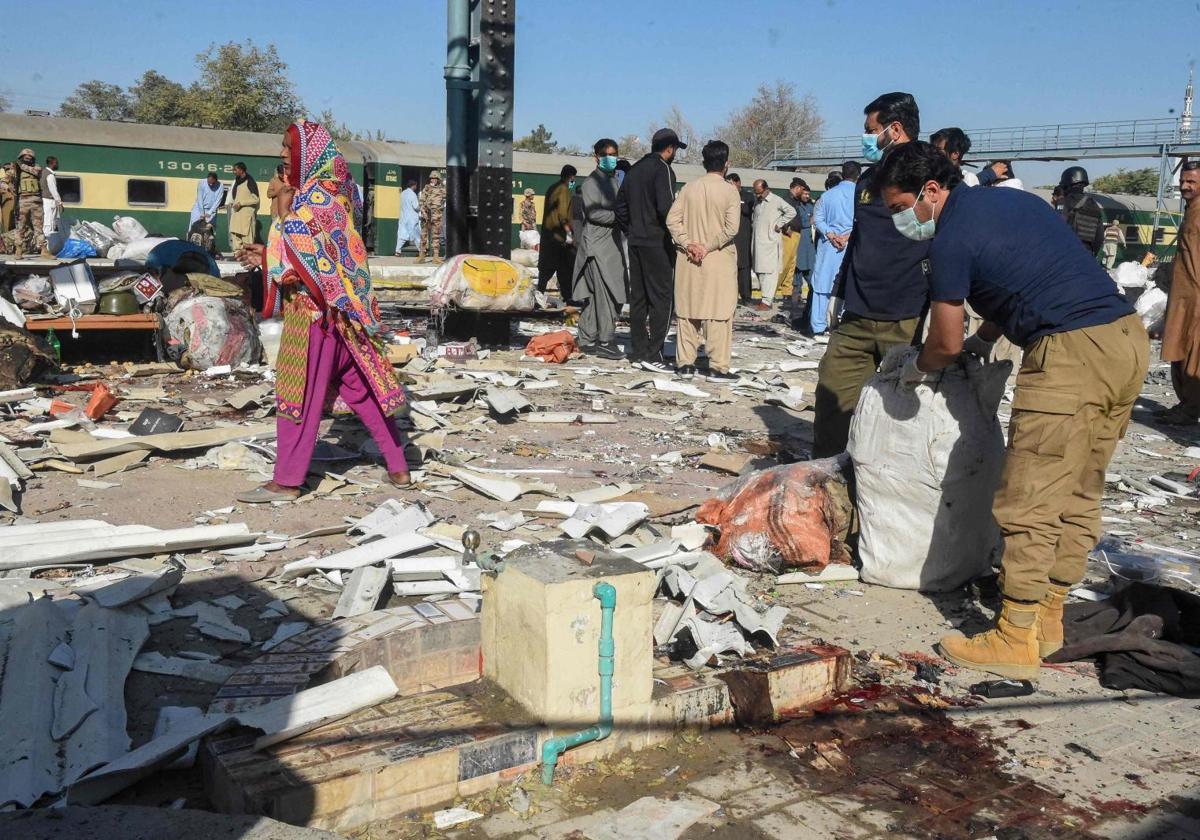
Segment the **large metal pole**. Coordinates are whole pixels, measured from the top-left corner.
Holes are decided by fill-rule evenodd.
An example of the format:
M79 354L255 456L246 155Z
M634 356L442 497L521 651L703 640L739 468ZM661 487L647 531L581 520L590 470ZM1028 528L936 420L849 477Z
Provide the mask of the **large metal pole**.
M470 30L470 0L447 0L447 62L444 69L447 96L446 195L447 204L445 221L447 257L467 252L468 248L469 172L468 167L468 154L471 96L471 72L469 60Z

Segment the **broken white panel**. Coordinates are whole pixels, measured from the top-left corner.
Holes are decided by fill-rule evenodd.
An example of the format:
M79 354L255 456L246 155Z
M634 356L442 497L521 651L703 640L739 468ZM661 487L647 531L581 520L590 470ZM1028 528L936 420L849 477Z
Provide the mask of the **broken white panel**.
M688 551L696 551L706 544L710 535L710 531L705 525L695 522L672 526L670 535L672 539L678 540L682 547Z
M17 546L5 552L5 556L0 559L0 569L11 569L67 563L92 561L152 554L166 554L200 548L214 548L253 542L258 537L243 523L112 535L102 534L92 537L83 531L70 538Z
M462 807L456 807L434 812L434 822L437 829L442 830L474 821L483 818L484 814Z
M60 741L72 734L81 726L85 719L99 708L88 695L86 689L89 666L85 661L81 666L63 674L55 686L53 697L53 717L50 732L51 739Z
M422 503L405 504L395 499L389 499L349 528L352 543L359 544L372 540L414 532L419 528L433 523L436 518Z
M611 415L588 412L531 412L523 416L525 421L537 424L580 424L584 425L603 424L614 424L618 422L616 417Z
M517 391L503 388L490 388L484 391L483 400L493 412L499 416L513 415L533 408L532 403Z
M436 543L431 539L416 533L407 533L382 539L325 557L317 557L294 561L285 565L282 570L282 578L287 579L299 576L318 569L331 570L349 570L370 565L432 547Z
M231 620L226 610L211 604L203 602L197 602L190 607L194 607L196 619L193 625L201 634L218 640L248 643L252 640L249 631Z
M777 585L816 582L858 581L860 577L858 569L847 564L841 564L831 563L813 575L803 571L797 571L778 575L775 581Z
M173 588L182 581L183 569L179 565L163 568L162 572L134 575L123 580L89 591L77 587L77 592L93 600L102 607L113 608L124 606Z
M672 641L682 627L685 619L696 616L695 609L690 600L682 604L668 600L663 605L662 611L653 631L655 645L664 645Z
M408 581L443 580L446 572L455 570L461 566L461 557L439 556L420 556L416 557L392 559L389 563L389 568L393 581Z
M715 622L703 620L698 616L683 619L681 629L687 629L699 651L694 656L684 661L693 670L700 670L715 656L725 653L734 653L743 656L753 653L753 648L745 639L740 629L732 622Z
M160 707L151 738L155 739L168 735L172 730L177 731L186 725L194 725L205 716L203 710L197 707L169 706ZM198 753L199 741L192 743L180 757L166 765L165 769L190 769L194 764Z
M390 568L386 565L372 565L358 568L352 572L341 594L332 615L334 619L359 615L376 609L382 596L390 575Z
M436 580L412 581L393 582L393 592L400 597L408 597L434 595L445 595L462 593L464 589L457 584L443 578Z
M641 489L642 485L624 482L604 485L586 490L569 493L567 497L578 504L596 504L610 501Z
M580 505L571 518L561 523L558 527L574 539L581 539L594 531L599 531L610 540L626 533L649 516L649 509L646 504L638 502L625 502L594 505Z
M671 539L631 548L616 548L614 552L637 562L644 564L674 555L679 552L680 544L678 540Z
M711 397L711 394L700 389L693 385L679 381L662 378L654 378L653 383L654 389L661 392L678 393L691 397L701 399Z
M392 698L399 692L395 683L382 665L373 667L237 714L207 715L200 719L181 721L178 727L109 762L72 783L68 790L67 803L74 805L97 805L128 786L151 774L181 755L191 743L235 724L253 727L265 733L255 743L255 749L263 749Z
M482 513L477 516L480 520L488 523L490 527L503 532L508 532L524 525L531 520L521 512L517 511L514 512L504 512Z
M274 648L291 638L303 632L309 628L309 623L302 621L295 622L283 622L277 628L273 636L262 644L262 650L265 652Z
M426 468L431 472L449 477L482 494L503 502L511 502L527 493L543 493L551 495L557 492L556 486L539 482L523 482L515 480L493 478L465 468L449 468L436 463L430 463Z
M212 684L222 685L233 675L236 669L206 661L174 656L166 656L158 652L150 651L139 654L133 661L132 669L137 671L184 678Z

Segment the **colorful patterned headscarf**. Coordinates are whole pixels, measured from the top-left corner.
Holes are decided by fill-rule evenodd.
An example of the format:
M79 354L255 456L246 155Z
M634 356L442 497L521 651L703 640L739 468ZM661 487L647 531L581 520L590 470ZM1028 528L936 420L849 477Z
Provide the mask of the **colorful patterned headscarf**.
M292 160L289 180L296 191L290 211L269 238L266 257L271 289L267 306L272 309L279 286L299 279L313 296L319 292L327 308L339 310L373 336L381 329L378 304L372 293L366 249L358 229L362 220L362 198L347 163L326 129L317 123L302 120L290 126ZM292 270L300 276L293 278L287 276Z

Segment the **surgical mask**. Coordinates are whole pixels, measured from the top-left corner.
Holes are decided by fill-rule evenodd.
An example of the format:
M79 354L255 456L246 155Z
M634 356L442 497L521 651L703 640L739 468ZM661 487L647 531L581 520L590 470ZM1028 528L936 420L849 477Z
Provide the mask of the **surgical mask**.
M882 160L885 151L892 143L890 142L883 147L879 147L879 135L867 133L862 136L862 153L864 158L869 162L876 163Z
M575 179L571 179L567 182L568 188L573 190L575 187L576 183Z
M914 241L926 241L934 238L936 226L933 216L927 221L923 222L917 219L915 212L916 203L912 206L892 216L893 223L897 231L902 235ZM924 191L917 195L917 202L921 201Z
M618 160L615 156L607 155L599 158L598 165L601 170L610 174L616 170Z

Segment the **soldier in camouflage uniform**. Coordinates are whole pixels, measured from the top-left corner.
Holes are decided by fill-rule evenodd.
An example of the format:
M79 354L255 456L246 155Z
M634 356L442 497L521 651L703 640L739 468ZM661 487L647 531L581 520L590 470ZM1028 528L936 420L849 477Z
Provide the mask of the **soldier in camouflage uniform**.
M524 191L524 198L520 205L520 231L529 231L536 230L537 226L537 219L536 206L534 200L535 190L527 187Z
M430 174L428 182L419 195L419 213L421 221L421 229L418 244L418 262L424 262L426 257L426 240L428 236L434 264L442 263L440 253L441 232L446 195L440 172L435 171Z
M18 160L12 165L17 183L18 205L15 229L18 237L18 248L16 255L20 257L30 250L40 251L41 256L48 257L54 256L47 251L43 228L43 215L40 178L42 169L36 165L33 149L26 148L21 151Z
M9 163L0 167L0 234L7 233L13 229L16 206L16 194L13 181L13 165Z

